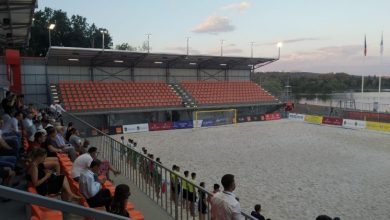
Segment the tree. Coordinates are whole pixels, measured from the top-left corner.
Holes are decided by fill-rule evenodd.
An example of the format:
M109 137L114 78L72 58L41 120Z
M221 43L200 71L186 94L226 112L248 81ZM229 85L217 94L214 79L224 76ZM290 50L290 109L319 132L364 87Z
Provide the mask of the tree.
M133 47L127 43L123 43L118 45L117 46L116 44L115 49L120 50L135 51L137 51L137 47Z
M79 15L73 15L69 18L66 12L59 10L55 10L46 7L45 9L35 12L33 25L31 29L31 36L29 44L29 48L21 52L25 55L34 56L45 56L46 53L49 47L49 33L48 26L52 23L56 24L55 28L51 32L51 40L52 46L81 47L101 47L102 43L102 33L100 32L104 28L98 28L95 24L89 25L86 18ZM108 31L105 35L105 43L104 41L105 48L112 48L112 38Z

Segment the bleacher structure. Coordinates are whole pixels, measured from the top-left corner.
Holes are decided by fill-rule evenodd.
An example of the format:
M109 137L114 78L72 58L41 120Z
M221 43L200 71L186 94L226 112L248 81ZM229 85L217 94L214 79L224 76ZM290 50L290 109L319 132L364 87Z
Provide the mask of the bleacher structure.
M63 103L66 110L75 112L80 111L89 111L107 109L131 109L146 108L171 107L182 108L185 103L180 94L176 93L172 87L164 82L95 82L87 81L85 82L59 82L57 86L59 91L58 95L52 94L55 99ZM277 102L277 99L253 82L242 82L238 81L234 82L184 82L174 85L180 87L193 97L193 101L197 106L239 104L248 104L271 103ZM57 89L52 90L57 92Z

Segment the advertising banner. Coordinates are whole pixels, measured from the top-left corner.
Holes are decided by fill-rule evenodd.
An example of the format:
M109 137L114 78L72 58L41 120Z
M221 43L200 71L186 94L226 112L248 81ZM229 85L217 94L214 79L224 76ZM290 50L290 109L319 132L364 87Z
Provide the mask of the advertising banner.
M387 132L390 132L390 123L386 123L374 122L367 121L366 124L366 129L371 130Z
M261 120L261 116L260 116L254 115L256 116L251 116L251 120L254 121L260 121Z
M305 116L305 121L310 123L321 124L322 124L322 120L323 118L322 116L306 115Z
M366 123L365 121L357 120L345 119L343 120L343 124L342 126L346 128L357 129L365 129L366 127Z
M123 133L132 133L141 132L145 132L149 131L149 125L146 123L142 124L137 124L127 125L123 125Z
M273 120L277 120L281 119L281 114L279 113L271 113L269 114L265 114L264 116L266 121Z
M173 128L173 123L171 122L157 122L155 123L149 123L149 131L154 131L165 130L169 130Z
M202 125L203 120L193 120L193 127L196 128L200 128Z
M187 121L181 121L173 122L173 129L178 129L193 128L193 121L191 120Z
M290 120L303 121L305 120L305 116L304 114L290 113L289 112L288 117Z
M239 116L237 119L237 123L240 123L245 122L245 116Z
M214 126L215 125L215 121L212 119L204 119L202 122L201 127L205 127Z
M343 122L343 119L342 118L330 117L325 117L324 115L322 122L322 124L333 125L342 126Z

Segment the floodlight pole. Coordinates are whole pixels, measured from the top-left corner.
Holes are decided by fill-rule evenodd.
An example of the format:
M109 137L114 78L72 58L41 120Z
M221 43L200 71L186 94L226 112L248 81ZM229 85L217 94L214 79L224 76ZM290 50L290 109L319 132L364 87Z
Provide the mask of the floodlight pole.
M189 41L190 37L186 37L187 41L187 58L189 55Z
M226 41L222 39L221 42L221 58L223 55L223 43Z
M108 33L106 29L105 31L104 29L100 31L102 34L102 49L104 53L105 45L105 34Z
M255 42L250 42L251 46L251 58L253 58L253 47Z
M49 34L49 49L51 46L51 30L50 27L48 32Z
M56 25L54 24L49 24L48 28L49 40L49 49L51 46L51 30L53 30L54 29Z
M147 35L147 43L148 53L150 53L150 36L153 35L149 33L145 35Z

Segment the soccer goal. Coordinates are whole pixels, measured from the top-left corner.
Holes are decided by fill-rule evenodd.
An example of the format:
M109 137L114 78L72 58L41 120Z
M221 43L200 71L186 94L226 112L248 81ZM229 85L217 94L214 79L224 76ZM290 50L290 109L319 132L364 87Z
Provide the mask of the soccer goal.
M236 125L237 121L237 110L235 109L225 109L223 110L215 110L195 111L194 114L194 128L206 127L213 126L217 126L233 124Z

